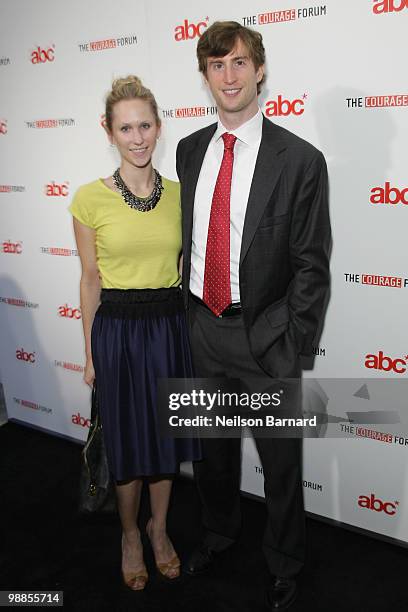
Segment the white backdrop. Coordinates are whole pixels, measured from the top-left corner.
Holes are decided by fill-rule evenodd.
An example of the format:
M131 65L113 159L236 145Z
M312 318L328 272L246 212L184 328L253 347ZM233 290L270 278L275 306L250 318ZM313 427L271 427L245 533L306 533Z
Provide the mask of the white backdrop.
M67 207L78 185L112 173L118 163L102 128L103 99L114 77L135 73L154 91L163 115L163 133L154 163L164 175L175 180L175 147L180 138L216 120L214 105L197 70L195 50L198 35L216 19L233 19L261 31L267 52L267 81L259 101L265 115L315 144L327 157L331 184L331 213L334 236L332 260L332 293L323 334L316 349L314 364L307 364L306 377L406 379L408 358L406 311L408 280L405 233L408 210L407 168L408 88L406 77L406 35L408 23L408 0L331 0L317 5L305 0L269 0L208 2L123 0L115 5L107 0L79 2L4 0L0 9L0 201L1 205L0 300L1 334L0 367L9 417L83 441L89 424L89 393L81 378L84 356L79 304L79 262ZM387 442L359 437L351 430L349 439L307 440L305 444L304 488L308 511L408 542L407 444L403 432ZM242 489L262 496L262 472L251 440L245 440Z

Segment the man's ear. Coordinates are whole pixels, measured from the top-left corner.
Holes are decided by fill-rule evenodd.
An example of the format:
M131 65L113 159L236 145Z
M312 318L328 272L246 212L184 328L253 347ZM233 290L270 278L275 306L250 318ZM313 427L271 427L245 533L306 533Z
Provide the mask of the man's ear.
M259 83L262 79L264 76L265 72L264 65L260 65L256 72L257 83Z

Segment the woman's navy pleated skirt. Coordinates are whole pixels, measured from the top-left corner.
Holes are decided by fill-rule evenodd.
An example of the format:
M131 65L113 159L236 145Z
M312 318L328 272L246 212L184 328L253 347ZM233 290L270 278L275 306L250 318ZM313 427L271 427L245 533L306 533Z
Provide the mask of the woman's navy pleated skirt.
M109 466L116 481L130 480L138 477L178 473L180 462L201 459L200 442L196 439L160 438L156 386L158 378L188 378L193 376L192 363L181 290L176 288L126 290L102 289L101 303L95 316L92 331L92 353L100 414Z

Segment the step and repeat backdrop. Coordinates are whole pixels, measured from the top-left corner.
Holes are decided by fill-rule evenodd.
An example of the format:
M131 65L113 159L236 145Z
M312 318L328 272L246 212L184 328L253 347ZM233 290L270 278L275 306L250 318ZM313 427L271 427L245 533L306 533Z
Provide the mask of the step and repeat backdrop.
M89 390L82 380L84 357L79 290L80 264L67 208L76 189L82 184L111 174L119 163L103 129L104 97L114 77L137 74L156 95L163 119L163 131L154 162L163 175L175 180L175 148L180 138L217 120L216 108L198 71L194 50L199 36L216 19L232 19L261 31L267 53L267 80L259 100L264 116L312 142L324 152L329 166L333 236L331 297L322 334L314 349L314 359L305 364L305 378L346 379L359 410L368 410L371 379L404 380L408 375L408 335L406 321L408 289L408 257L406 252L408 213L407 139L408 135L408 87L406 67L406 35L408 23L408 0L329 0L317 3L312 0L240 0L222 2L146 1L122 0L117 4L103 0L65 2L4 0L0 9L0 321L1 325L0 370L9 418L83 441L89 426ZM339 421L337 425L346 438L306 439L304 446L304 487L306 507L311 512L408 543L408 436L402 425L355 426ZM263 472L251 438L243 441L242 490L263 496ZM391 409L392 400L382 395L383 410Z

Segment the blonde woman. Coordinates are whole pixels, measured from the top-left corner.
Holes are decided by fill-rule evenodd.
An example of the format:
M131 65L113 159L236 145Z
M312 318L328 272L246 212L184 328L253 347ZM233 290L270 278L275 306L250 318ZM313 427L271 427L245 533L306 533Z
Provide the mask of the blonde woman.
M122 571L125 584L134 590L143 590L148 579L137 518L143 480L148 482L152 516L146 526L160 574L171 581L180 575L180 561L166 532L166 519L173 477L178 471L180 462L200 458L197 440L159 438L156 400L156 381L158 377L192 377L192 365L180 288L179 262L181 250L181 220L179 184L162 177L152 164L152 157L162 127L155 98L136 76L116 79L106 100L106 129L110 142L116 146L121 158L120 166L109 178L101 178L79 188L70 207L74 220L74 229L82 267L80 290L86 353L85 382L91 386L95 379L109 465L116 484L118 506L122 527Z

